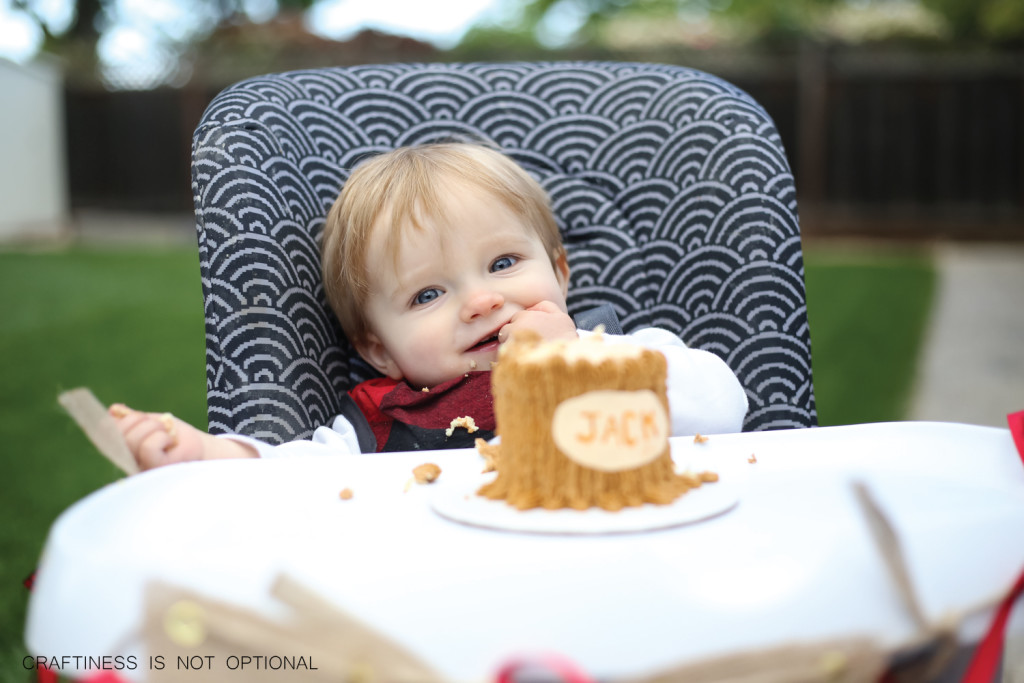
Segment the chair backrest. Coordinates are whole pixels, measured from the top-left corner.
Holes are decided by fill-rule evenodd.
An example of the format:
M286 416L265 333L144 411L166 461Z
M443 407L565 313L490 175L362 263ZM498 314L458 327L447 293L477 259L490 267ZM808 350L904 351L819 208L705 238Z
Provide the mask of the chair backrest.
M339 394L372 373L348 345L324 300L317 247L326 214L351 169L363 158L398 146L449 139L486 139L497 143L541 182L551 196L572 267L569 312L612 303L625 330L657 325L678 333L689 345L715 352L735 370L751 399L746 431L809 426L816 424L800 237L793 180L778 133L766 112L744 92L714 76L679 66L597 62L568 63L406 64L315 69L252 78L225 89L208 107L194 135L192 177L206 317L209 429L252 435L274 443L305 437L336 414Z

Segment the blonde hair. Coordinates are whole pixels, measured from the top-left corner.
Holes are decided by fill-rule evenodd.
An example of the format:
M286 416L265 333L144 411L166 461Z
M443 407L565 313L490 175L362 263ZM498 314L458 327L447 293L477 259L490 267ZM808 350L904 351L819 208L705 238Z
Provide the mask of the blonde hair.
M371 235L379 220L387 218L385 244L396 259L402 231L410 227L423 231L423 220L442 225L446 222L444 189L454 183L484 192L502 203L537 234L554 264L565 253L547 194L539 184L517 164L504 154L481 145L462 143L441 143L399 148L372 158L355 168L328 214L321 244L321 265L326 298L350 342L357 345L365 341L370 330L363 311L369 294L367 253Z

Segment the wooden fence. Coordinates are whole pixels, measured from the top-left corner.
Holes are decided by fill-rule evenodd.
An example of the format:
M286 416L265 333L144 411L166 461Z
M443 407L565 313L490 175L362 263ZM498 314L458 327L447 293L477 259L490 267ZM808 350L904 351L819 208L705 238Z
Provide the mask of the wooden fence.
M742 87L764 105L777 124L796 177L802 225L806 234L1024 239L1024 54L968 55L854 52L807 48L788 56L738 57L711 55L672 60L713 72ZM206 104L219 88L190 88L115 92L68 89L66 101L69 184L73 207L141 211L190 211L189 150L191 134Z

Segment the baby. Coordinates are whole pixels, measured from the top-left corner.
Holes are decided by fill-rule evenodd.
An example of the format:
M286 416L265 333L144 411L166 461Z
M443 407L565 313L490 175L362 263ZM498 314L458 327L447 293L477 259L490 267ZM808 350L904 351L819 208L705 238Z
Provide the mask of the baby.
M353 388L345 398L343 414L315 432L312 440L274 447L240 435L211 436L178 420L116 406L110 408L142 469L189 460L282 455L311 449L344 452L466 446L465 440L436 439L423 430L436 403L489 405L489 370L501 344L518 331L529 330L548 340L577 338L581 334L566 309L570 267L545 191L524 170L504 154L480 145L453 143L402 148L372 158L354 170L328 216L322 243L322 267L326 297L354 349L383 376ZM733 372L714 354L690 348L665 329L647 328L625 336L631 341L664 352L669 364L668 392L674 434L739 432L747 409L747 397ZM485 415L479 437L493 435L492 417Z

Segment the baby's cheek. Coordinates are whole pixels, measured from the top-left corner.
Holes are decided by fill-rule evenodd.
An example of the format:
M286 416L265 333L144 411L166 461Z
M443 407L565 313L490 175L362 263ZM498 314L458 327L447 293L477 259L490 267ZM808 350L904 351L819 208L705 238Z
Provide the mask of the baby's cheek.
M419 330L410 334L406 347L405 362L420 372L425 371L429 373L440 369L438 365L444 363L444 356L442 347L440 343L440 335L435 331Z

